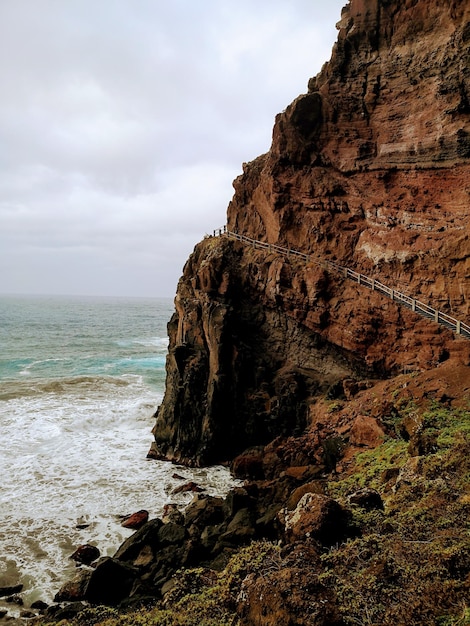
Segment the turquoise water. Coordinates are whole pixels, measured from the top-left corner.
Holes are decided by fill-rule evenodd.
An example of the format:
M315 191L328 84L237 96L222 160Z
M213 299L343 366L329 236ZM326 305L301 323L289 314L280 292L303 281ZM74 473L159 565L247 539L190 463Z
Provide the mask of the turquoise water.
M153 416L163 396L165 379L165 363L168 346L166 327L174 308L170 299L150 299L0 296L0 424L2 436L0 454L0 586L23 583L25 606L38 599L50 601L64 581L73 576L74 568L69 557L78 545L88 542L96 545L103 555L113 553L130 532L120 526L119 517L140 509L148 509L151 517L160 515L164 504L171 501L184 506L191 497L190 493L173 496L175 466L146 459L152 439ZM215 494L225 493L232 483L227 469L216 467L207 469L178 468L178 473Z
M166 324L170 317L173 307L171 299L143 299L60 297L12 297L0 297L0 384L6 381L24 383L25 376L32 380L60 380L82 376L119 376L130 374L141 376L144 382L159 392L163 391L165 372L165 360L167 348Z

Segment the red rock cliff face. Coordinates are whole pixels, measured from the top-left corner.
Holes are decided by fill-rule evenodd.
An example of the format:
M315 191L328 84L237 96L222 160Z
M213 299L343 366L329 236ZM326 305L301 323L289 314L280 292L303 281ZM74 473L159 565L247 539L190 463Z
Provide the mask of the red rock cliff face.
M470 6L461 0L438 3L427 0L352 0L343 10L331 60L309 84L308 93L300 96L275 120L271 150L245 166L243 174L234 181L235 194L228 208L228 227L252 238L300 250L359 271L465 321L469 317L470 236ZM427 369L450 357L468 363L470 343L372 292L328 274L316 264L291 261L224 238L201 241L187 263L177 291L176 312L169 326L170 346L167 387L155 428L156 454L185 462L204 463L228 459L244 447L304 429L311 400L340 378L388 375L405 368Z

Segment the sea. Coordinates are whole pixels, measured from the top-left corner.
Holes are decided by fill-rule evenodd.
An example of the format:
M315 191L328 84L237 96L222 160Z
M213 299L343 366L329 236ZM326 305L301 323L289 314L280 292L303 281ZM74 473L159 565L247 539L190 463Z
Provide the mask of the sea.
M97 546L103 556L112 554L132 532L121 526L122 517L142 509L148 510L151 518L159 516L166 503L173 502L184 508L192 495L171 493L183 480L194 481L213 495L225 494L233 483L227 468L190 469L146 458L152 439L153 416L164 395L165 364L168 347L166 326L173 311L172 299L48 296L0 296L0 587L23 584L22 598L26 607L38 599L49 603L63 583L75 575L75 565L70 556L78 546L87 543ZM0 607L13 608L0 597Z

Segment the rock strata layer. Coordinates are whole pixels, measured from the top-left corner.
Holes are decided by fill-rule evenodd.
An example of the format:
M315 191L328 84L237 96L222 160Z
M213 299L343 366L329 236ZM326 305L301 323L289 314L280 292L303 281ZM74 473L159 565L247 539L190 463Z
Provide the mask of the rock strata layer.
M243 174L234 181L235 194L228 208L228 228L255 239L296 249L358 270L457 318L468 320L470 264L470 64L470 7L464 2L431 3L426 0L352 0L343 10L331 59L308 85L308 90L276 117L270 152L243 166ZM402 371L423 371L447 360L470 363L470 343L384 298L329 273L316 264L288 259L223 238L208 238L199 243L185 266L175 301L176 310L169 325L170 344L165 397L157 415L153 456L191 464L205 464L228 460L247 447L266 443L277 436L301 433L308 424L313 400L344 381L387 376Z

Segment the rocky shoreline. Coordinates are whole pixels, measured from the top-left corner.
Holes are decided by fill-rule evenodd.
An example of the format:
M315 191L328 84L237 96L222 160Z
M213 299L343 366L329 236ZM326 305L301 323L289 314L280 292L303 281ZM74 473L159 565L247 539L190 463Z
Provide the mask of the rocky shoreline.
M210 571L222 571L234 554L243 546L254 540L268 539L275 542L294 543L303 537L307 529L310 537L326 546L341 541L355 532L348 526L350 519L347 510L325 494L325 481L314 477L323 471L321 465L300 468L291 468L280 479L246 480L244 486L233 488L225 498L207 495L195 483L188 483L180 487L196 492L190 504L182 511L174 504L167 504L161 518L147 520L146 511L139 511L122 523L137 530L120 547L112 557L100 557L98 548L90 545L80 546L72 556L78 567L77 575L58 591L51 606L40 603L21 611L20 618L32 618L39 609L45 620L59 621L76 617L88 606L104 605L118 608L122 611L163 600L175 585L175 575L179 570L202 567ZM262 450L251 450L237 458L233 468L240 478L259 474L258 461L266 452ZM21 597L12 595L11 601L21 603ZM376 494L378 506L382 506L380 496ZM17 594L22 589L10 590ZM314 478L307 483L303 482L308 478Z
M245 549L254 551L249 560L262 566L262 574L244 566L237 582L233 583L228 611L242 626L258 625L256 615L263 611L273 615L262 624L345 625L343 596L345 583L340 577L343 561L330 565L335 554L347 555L358 546L370 546L359 562L369 573L373 561L376 594L401 584L405 571L390 577L388 570L401 554L387 554L390 546L422 544L421 554L432 548L432 556L440 562L433 572L431 589L440 597L433 609L439 614L451 610L448 605L468 593L466 578L470 573L470 552L464 548L468 484L463 480L468 466L468 437L460 440L457 434L470 419L466 404L470 390L469 366L448 365L424 373L403 375L393 379L358 386L353 394L350 379L345 380L341 391L336 387L337 398L325 397L316 404L314 426L299 437L278 438L267 445L249 449L234 459L231 468L234 476L245 482L222 497L208 495L197 485L175 474L182 483L173 490L193 492L193 500L183 509L169 502L160 518L148 519L147 511L139 511L122 522L135 531L112 556L100 557L95 546L81 546L73 556L78 566L75 578L65 583L56 595L54 605L22 609L20 624L40 613L33 622L40 624L63 621L76 625L100 623L85 612L107 607L122 619L141 609L170 611L177 596L195 594L194 578L203 576L208 589L222 579L232 580L227 570ZM429 517L425 525L415 522L409 512L425 508L425 499ZM456 434L440 443L434 420ZM418 555L407 554L409 575L416 564L418 580L421 566ZM447 517L452 534L436 530ZM441 471L445 472L449 496L443 496ZM271 584L273 604L261 599ZM413 624L435 623L418 614ZM291 595L298 586L306 586L301 598ZM367 452L372 460L364 467L359 460ZM10 589L12 596L19 602L21 589ZM381 623L406 624L398 619ZM409 528L405 531L401 525L406 518ZM446 555L450 549L455 556L448 560ZM294 613L299 621L289 621ZM289 601L280 601L286 593Z

